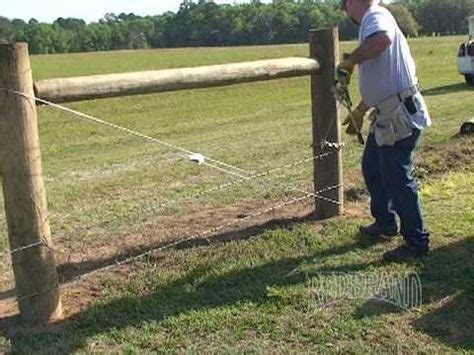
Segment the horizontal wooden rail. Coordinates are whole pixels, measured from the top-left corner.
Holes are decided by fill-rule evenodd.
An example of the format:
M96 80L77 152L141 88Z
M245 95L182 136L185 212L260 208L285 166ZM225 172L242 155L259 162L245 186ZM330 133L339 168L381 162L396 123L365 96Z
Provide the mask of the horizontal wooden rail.
M116 74L101 75L43 80L35 83L35 93L38 98L57 103L102 98L142 94L198 88L229 85L233 84L307 75L316 73L320 68L318 62L314 59L294 57L277 59L187 68Z

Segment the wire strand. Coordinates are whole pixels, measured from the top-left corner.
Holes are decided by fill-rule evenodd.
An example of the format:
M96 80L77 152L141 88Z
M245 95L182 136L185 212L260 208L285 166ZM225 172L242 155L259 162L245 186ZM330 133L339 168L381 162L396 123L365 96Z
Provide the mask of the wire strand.
M77 283L91 276L143 258L157 252L174 247L187 242L214 234L227 228L261 216L268 213L305 200L309 198L313 197L337 204L341 204L341 202L320 195L343 185L339 184L322 189L313 193L308 192L299 188L293 187L290 189L304 194L304 196L287 201L239 218L234 219L219 226L195 234L187 238L170 243L153 249L146 252L117 262L76 277L60 287L68 287ZM220 185L193 195L193 197L200 197L208 193L232 187L240 183L267 176L271 173L301 164L310 161L323 158L335 152L331 151L277 168L268 170L264 172L255 174L249 176L250 173L240 168L206 156L202 156L207 160L200 163L211 168L239 178L239 180ZM12 93L25 98L34 100L59 110L70 113L74 116L94 122L141 138L161 145L179 152L180 156L189 158L190 155L195 155L196 153L187 149L144 134L139 132L104 120L51 102L28 94L8 89L0 88L3 91ZM52 250L56 250L43 241L19 247L1 254L0 256L21 252L31 248L40 247L45 247ZM24 296L17 297L18 302L50 291L58 286L57 284L43 291ZM186 195L185 197L168 203L176 204L181 201L192 197ZM340 146L335 147L328 145L329 148L335 148L339 150Z
M291 200L274 205L243 217L234 219L219 226L207 229L207 230L194 234L187 238L179 240L173 242L150 250L135 256L129 257L106 266L99 268L78 276L61 285L56 284L42 291L33 293L26 295L16 297L18 301L34 297L50 291L58 286L62 289L70 287L77 284L85 279L97 274L102 273L144 258L158 252L175 247L188 242L195 240L199 238L203 238L220 231L231 226L236 225L263 215L286 207L303 201L313 197L318 197L319 194L334 189L341 187L341 184L337 184L317 191L314 193L307 193L303 196L295 198Z
M244 177L234 181L225 183L193 194L186 195L178 199L166 201L165 203L159 204L157 210L159 211L165 208L171 207L183 201L200 198L213 192L225 190L242 183L246 183L250 181L268 176L276 172L289 169L315 160L320 160L335 153L334 151L319 154L318 156L305 158L295 162L261 172L250 176ZM43 242L36 242L24 246L9 250L0 253L0 257L3 257L9 254L11 255L32 248L46 246ZM91 225L93 226L80 227L78 231L87 231L98 225ZM52 243L56 243L66 239L66 235L62 237L54 238ZM101 224L111 222L112 220L102 221ZM320 199L327 200L324 196L319 196ZM149 210L154 212L154 207L150 207ZM335 202L330 200L327 202Z
M150 136L144 134L134 130L112 123L91 115L80 112L58 104L24 93L14 90L4 88L0 88L0 90L11 93L33 100L62 111L67 112L75 116L124 132L161 145L176 151L189 155L187 156L196 154L197 153L187 149ZM219 170L228 174L241 177L242 175L237 172L248 174L248 172L240 168L215 159L202 155L205 159L211 162L236 171L236 172L232 172L226 169L217 167L215 165L205 162L203 165Z

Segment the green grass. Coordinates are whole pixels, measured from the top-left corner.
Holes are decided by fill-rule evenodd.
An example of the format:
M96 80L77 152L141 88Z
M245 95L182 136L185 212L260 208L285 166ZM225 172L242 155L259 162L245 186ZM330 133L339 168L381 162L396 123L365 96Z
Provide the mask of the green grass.
M419 155L428 154L423 166L429 170L421 182L422 199L433 241L433 253L421 263L402 265L381 264L379 256L397 242L376 244L357 235L357 226L369 220L352 214L317 225L305 218L268 225L265 218L244 224L247 231L227 230L220 237L228 242L192 245L166 251L125 268L122 273L103 273L81 289L88 296L90 288L101 290L87 307L58 327L32 334L25 330L0 339L0 346L17 352L170 351L269 352L273 351L364 352L452 352L473 350L473 284L474 166L469 156L461 156L462 165L450 162L449 173L438 167L449 162L432 158L436 153L445 158L447 147L472 146L472 139L453 138L462 122L474 113L473 92L456 72L456 51L462 37L414 39L411 44L426 97L435 124L423 136ZM70 115L43 107L39 109L42 152L53 235L66 238L58 242L60 269L79 272L95 265L81 263L85 257L97 263L113 261L116 254L148 248L168 238L185 237L293 195L290 184L311 188L312 168L310 163L274 175L271 180L256 181L179 203L160 212L155 207L165 200L178 199L234 179L228 176L184 161L168 149L104 127L71 119ZM70 107L258 173L311 155L309 78L296 78L226 87L74 103ZM177 49L169 50L38 56L32 58L35 79L203 65L307 54L306 44L265 47ZM421 310L403 311L363 301L340 301L329 307L317 307L308 294L308 277L321 271L354 272L417 271L421 276L425 302ZM359 168L361 148L351 137L345 137L344 171L348 189L362 189ZM0 251L7 246L4 216L0 220ZM0 271L7 290L12 270L5 263ZM365 199L349 203L349 210L368 210ZM67 293L66 306L80 302L80 296ZM356 45L351 42L341 44L344 52Z

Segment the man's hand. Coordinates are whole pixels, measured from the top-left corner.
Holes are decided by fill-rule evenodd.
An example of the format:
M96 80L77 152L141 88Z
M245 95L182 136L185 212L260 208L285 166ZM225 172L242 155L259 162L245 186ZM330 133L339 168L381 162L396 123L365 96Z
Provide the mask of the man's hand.
M348 58L345 58L338 66L336 71L337 81L341 86L348 86L350 82L350 79L353 73L355 64L353 61Z
M345 120L343 121L343 125L348 125L347 130L346 128L346 133L350 135L355 135L359 134L362 128L365 115L367 111L367 109L364 105L360 105L355 109L349 113Z

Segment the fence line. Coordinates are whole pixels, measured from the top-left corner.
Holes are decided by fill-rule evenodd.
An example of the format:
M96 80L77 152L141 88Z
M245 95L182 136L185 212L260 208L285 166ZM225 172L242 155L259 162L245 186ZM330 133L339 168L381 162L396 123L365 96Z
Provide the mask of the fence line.
M153 142L179 152L182 157L192 160L192 156L199 156L204 159L199 163L228 174L242 178L243 177L242 173L248 174L248 172L240 168L212 158L176 145L167 142L144 134L134 130L112 123L106 121L102 119L51 102L25 93L10 89L0 88L0 90L20 96L46 105L71 114L80 118L112 128L141 138L145 140ZM208 163L207 160L215 164ZM226 168L219 167L221 166Z
M236 225L245 221L282 208L292 204L294 204L312 197L318 198L333 203L338 204L340 202L321 196L322 193L341 187L339 183L338 185L333 186L322 189L314 193L297 188L292 187L291 190L303 193L303 197L298 198L285 202L276 205L244 216L236 218L219 226L211 228L205 231L197 233L195 235L185 239L177 241L169 245L166 245L164 249L201 237L214 233L231 226ZM64 251L50 246L43 242L41 245L55 252L71 255ZM161 250L160 248L145 252L142 256L145 256L156 251ZM106 266L107 269L115 264ZM46 292L51 289L49 288L42 292ZM58 242L58 239L53 240ZM135 256L130 259L136 258ZM24 300L24 297L20 298Z
M235 219L222 225L207 230L196 234L190 237L153 249L141 254L92 271L86 274L78 276L61 287L73 285L90 276L143 258L156 252L171 248L198 238L201 238L234 225L262 215L302 201L307 199L313 197L335 204L340 204L340 201L332 200L320 194L340 187L341 183L333 186L325 188L313 193L297 188L292 188L293 191L297 191L305 194L304 196L282 203L243 217ZM264 177L276 172L291 168L315 160L320 160L333 154L344 146L344 144L335 144L326 141L325 140L320 149L330 148L334 150L328 152L322 153L316 156L310 157L262 172L247 176L204 162L202 164L226 173L230 175L239 177L239 179L234 181L219 185L192 195L184 196L176 200L171 200L158 206L159 209L175 205L182 201L201 197L212 192L230 188L236 185ZM179 151L189 155L179 154L182 157L189 158L191 155L198 154L191 151L112 123L103 120L96 117L49 102L17 91L0 88L0 89L29 99L33 99L37 101L52 107L109 127L125 132ZM37 247L44 247L62 253L66 253L58 249L53 248L43 241L34 243L1 253L0 257L9 254L13 254ZM247 171L220 161L207 157L203 157L206 159L220 165L249 174ZM37 292L29 295L16 297L18 301L27 299L49 291L59 285L55 285L41 292ZM65 238L57 238L52 241L57 242ZM90 229L90 226L83 229Z
M157 252L172 248L191 241L208 236L232 226L237 225L249 220L254 219L265 214L278 210L314 197L324 192L339 188L339 184L321 190L314 193L308 193L303 196L269 207L243 217L234 219L221 225L197 233L187 238L178 240L168 244L157 247L135 256L130 257L91 271L82 275L77 276L60 286L63 289L74 285L94 275L111 270L129 263L140 260ZM37 296L43 293L48 292L52 289L59 286L56 284L40 292L36 292L28 295L21 296L17 296L18 301L23 300Z
M22 69L30 67L27 43L1 46L0 70L8 79L2 83L3 100L2 121L5 125L2 138L8 143L2 151L13 168L4 170L6 181L19 181L8 186L7 214L11 217L10 230L11 244L17 247L22 244L33 243L16 249L13 260L16 282L17 298L21 316L29 324L45 324L50 320L62 317L62 311L59 281L54 260L53 243L50 237L44 186L41 173L42 167L38 145L36 101L70 114L75 118L85 119L166 147L177 152L180 156L243 181L255 174L238 167L93 116L53 103L54 99L44 97L38 87L34 88L31 74L22 76ZM88 277L140 259L158 251L200 238L206 238L235 225L254 219L262 215L314 197L316 218L329 218L342 214L343 208L341 129L336 98L328 95L334 81L334 73L339 55L338 32L336 28L310 31L310 59L294 58L261 63L247 63L162 72L151 81L147 81L149 73L141 73L141 77L133 77L136 82L146 81L149 89L172 90L196 87L203 87L300 75L311 75L311 86L312 116L314 193L309 193L298 187L292 187L292 191L305 194L296 198L286 197L286 201L249 214L239 216L223 224L148 251L87 272L70 280L66 285L73 285ZM109 89L114 94L139 94L145 91L136 91L134 87L124 87L119 75L119 85ZM96 76L92 81L85 78L78 78L73 82L81 85L90 83L101 89ZM27 233L19 233L15 227L25 222L28 228ZM52 250L33 250L29 253L20 253L30 248L43 246ZM75 87L73 83L70 91L58 90L65 97L74 93ZM92 98L95 94L86 89L87 95L80 98ZM41 203L41 210L31 210L32 205ZM172 73L180 74L168 81L166 74ZM29 185L33 185L34 194L27 194ZM50 88L56 89L57 81L50 81ZM330 150L333 154L314 159ZM228 74L228 68L233 68L232 77ZM181 77L187 75L184 86ZM20 134L9 135L10 130ZM220 70L216 81L216 69ZM37 184L29 183L34 178ZM16 199L23 194L25 199ZM128 78L138 74L127 74ZM13 150L21 153L12 155ZM262 64L266 71L261 72ZM23 150L25 146L33 148ZM230 187L236 184L226 183Z
M271 169L249 176L240 178L240 179L222 184L193 194L186 195L174 200L170 200L158 205L158 212L164 208L168 208L177 204L183 201L199 198L213 192L225 190L237 185L257 179L266 177L274 173L301 165L311 161L323 159L335 153L335 151L328 151L330 152L323 153L315 157L308 157L295 162ZM0 253L0 257L3 257L9 254L11 255L35 247L48 247L43 241L30 244ZM329 202L340 203L338 202L327 198L323 196L314 196L316 197ZM98 225L93 225L91 226L82 227L78 230L88 230ZM54 238L53 242L65 240L65 236L62 237ZM101 223L106 223L110 221L101 221ZM155 207L150 207L151 211ZM306 193L306 191L300 191ZM326 191L320 191L321 193Z

